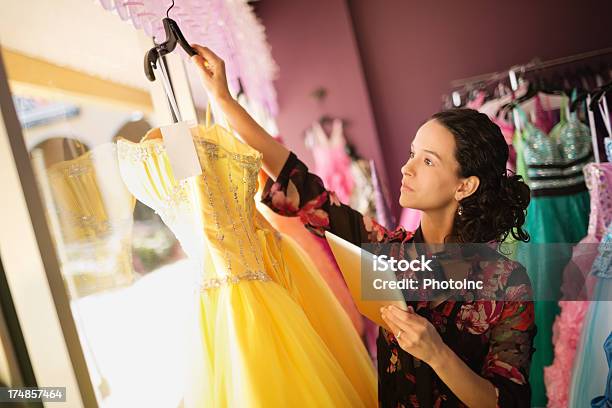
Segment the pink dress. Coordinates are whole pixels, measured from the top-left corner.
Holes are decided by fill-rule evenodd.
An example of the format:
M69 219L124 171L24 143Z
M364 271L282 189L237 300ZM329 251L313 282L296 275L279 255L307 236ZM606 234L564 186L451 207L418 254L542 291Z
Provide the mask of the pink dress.
M402 227L409 231L415 231L419 227L422 214L422 211L420 210L409 208L403 208L398 227Z
M544 376L548 398L548 408L566 407L568 399L572 369L585 318L596 281L596 277L590 274L592 265L598 254L598 245L606 231L612 220L612 163L591 163L584 167L585 180L591 196L591 209L587 234L574 249L571 261L564 271L562 290L564 300L559 302L561 312L554 322L553 329L554 357L552 365L544 369Z
M507 122L500 113L497 117L487 113L487 114L494 123L498 125L509 147L509 156L507 164L507 169L516 172L516 152L513 146L513 141L515 130L514 126L511 122ZM485 100L485 96L484 92L480 92L475 100L468 102L467 107L472 109L479 110L483 105Z
M328 135L319 122L315 122L308 131L312 142L311 149L314 159L315 169L314 173L320 177L329 191L333 191L340 202L348 204L352 207L364 212L368 210L370 199L367 195L373 195L373 190L368 191L372 186L370 180L364 180L364 169L359 166L365 164L369 166L368 162L362 163L352 160L347 151L347 144L341 119L333 119L331 133ZM378 327L361 315L355 315L356 307L351 297L340 293L341 288L348 293L346 285L342 288L335 282L332 286L351 317L356 327L358 326L368 349L374 361L376 360L376 339L378 332ZM328 255L326 261L333 265L338 279L343 279L325 239L319 238L319 242ZM331 282L332 276L329 276L328 282ZM309 234L305 229L304 233Z
M315 173L319 176L330 191L334 191L341 202L345 203L349 203L354 187L354 181L351 169L351 159L346 150L346 141L343 134L342 120L334 119L331 133L328 137L324 130L319 122L315 122L310 130L312 138L313 144L311 148L314 158L315 166Z
M490 119L499 126L509 148L509 155L507 165L507 169L512 171L514 173L516 170L516 150L514 149L513 142L515 131L514 125L510 122L508 122L500 116L496 117Z

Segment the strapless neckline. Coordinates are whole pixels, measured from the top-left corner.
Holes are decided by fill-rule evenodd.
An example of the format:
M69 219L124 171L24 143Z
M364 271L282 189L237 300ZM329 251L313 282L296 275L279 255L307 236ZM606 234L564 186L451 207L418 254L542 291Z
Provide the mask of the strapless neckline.
M191 128L192 139L195 145L203 148L208 152L218 149L231 156L242 161L250 162L253 164L261 165L262 161L262 154L258 151L234 137L229 140L219 139L216 140L206 135L218 135L217 130L224 129L216 124L207 128L201 125ZM152 149L157 153L165 153L166 149L161 136L153 138L147 138L152 134L157 132L161 133L161 128L153 128L147 132L143 138L137 143L121 137L117 140L135 149ZM145 159L146 155L142 156L136 156L136 158ZM235 146L227 146L232 143ZM236 147L236 149L231 148Z

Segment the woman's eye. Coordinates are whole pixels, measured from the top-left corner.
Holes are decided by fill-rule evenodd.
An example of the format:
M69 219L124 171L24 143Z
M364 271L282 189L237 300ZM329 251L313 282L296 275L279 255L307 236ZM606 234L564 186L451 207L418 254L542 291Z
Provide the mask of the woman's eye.
M424 161L427 166L429 166L433 165L433 163L430 159L426 158Z
M409 159L415 158L414 157L414 152L411 151L409 154Z

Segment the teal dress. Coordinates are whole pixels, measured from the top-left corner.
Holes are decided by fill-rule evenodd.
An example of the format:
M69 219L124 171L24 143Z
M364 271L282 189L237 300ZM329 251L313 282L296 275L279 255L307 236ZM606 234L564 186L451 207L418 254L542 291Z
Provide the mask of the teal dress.
M590 198L585 184L583 170L584 166L592 160L590 130L580 122L575 113L567 117L562 106L561 120L548 135L529 122L524 112L517 107L517 111L523 120L524 128L521 134L522 156L526 166L527 180L532 196L527 212L525 227L531 237L531 243L519 245L517 257L526 268L532 281L535 303L535 319L538 332L534 340L536 351L533 356L530 372L530 381L532 388L532 406L545 407L547 403L543 372L544 367L550 365L553 360L552 325L560 310L558 304L561 294L562 272L572 256L571 246L586 236L590 209ZM543 244L561 243L566 245L544 245Z

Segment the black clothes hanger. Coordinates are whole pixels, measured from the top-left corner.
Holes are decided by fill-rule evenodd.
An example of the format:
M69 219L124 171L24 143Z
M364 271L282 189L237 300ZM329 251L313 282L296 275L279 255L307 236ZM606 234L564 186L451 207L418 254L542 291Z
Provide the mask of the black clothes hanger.
M601 87L594 94L593 92L591 103L588 107L592 110L594 110L597 105L599 101L606 93L611 91L612 89L612 82L609 83Z
M534 80L529 82L527 90L523 95L504 105L500 109L500 111L510 110L524 102L536 96L539 91L539 87L537 83L537 78Z
M155 81L154 69L157 68L157 62L159 58L174 51L178 43L190 57L198 54L189 44L186 40L176 22L169 18L169 12L174 6L174 0L167 12L167 17L162 20L166 36L166 41L157 45L149 50L145 55L144 62L144 66L145 74L150 81Z
M551 95L567 95L567 92L561 89L552 82L548 80L537 71L535 71L533 78L529 82L528 88L524 95L521 96L505 105L501 109L506 110L511 109L531 99L540 93Z
M244 94L245 94L244 89L242 82L240 78L238 78L238 81L239 89L236 97L238 98L239 97Z

